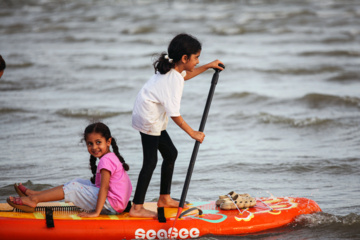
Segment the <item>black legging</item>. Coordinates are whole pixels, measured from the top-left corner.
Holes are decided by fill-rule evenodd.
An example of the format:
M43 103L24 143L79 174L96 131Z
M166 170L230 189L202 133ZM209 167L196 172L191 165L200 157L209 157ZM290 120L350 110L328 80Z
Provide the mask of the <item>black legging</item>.
M161 175L160 194L170 194L171 189L171 185L174 167L178 152L171 139L166 130L162 131L160 136L154 136L145 134L140 132L142 142L143 150L143 165L139 175L136 189L133 201L134 204L144 204L145 197L153 172L156 167L158 158L157 155L157 150L159 150L163 158L163 161L161 171Z

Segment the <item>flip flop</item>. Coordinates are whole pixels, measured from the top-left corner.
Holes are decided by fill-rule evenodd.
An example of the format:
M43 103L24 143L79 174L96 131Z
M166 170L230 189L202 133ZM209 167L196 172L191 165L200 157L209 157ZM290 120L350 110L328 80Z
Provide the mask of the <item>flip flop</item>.
M19 197L14 197L13 201L10 200L10 198L7 198L7 203L13 207L23 211L26 212L31 213L35 212L35 209L36 208L32 207L25 205L24 204L21 198Z
M227 199L229 194L231 197L232 195L232 197L237 194L236 192L232 191L230 192L229 193L225 195L221 195L220 194L219 199Z
M237 203L236 203L239 209L240 208L247 208L254 207L256 204L256 199L252 197L242 196L244 197L239 196L237 199Z
M238 194L233 197L232 196L232 201L230 198L226 199L222 199L223 202L220 205L220 209L225 210L233 210L239 208L239 209L246 208L250 208L255 206L256 204L256 199L252 197L249 197L248 194Z
M229 199L229 195L231 196L234 201L236 197L236 196L243 197L251 197L250 194L244 193L245 194L240 194L233 192L235 191L230 191L228 195L224 195L220 195L218 200L216 202L216 206L218 206L218 207L227 199Z
M220 195L218 200L216 202L216 206L220 207L220 206L226 199L230 199L229 198L228 194L229 195L233 198L236 194L237 196L237 193L233 191L230 192L226 195Z
M256 199L253 197L249 198L251 199L250 202L250 207L254 207L256 204Z
M233 200L235 197L235 195L238 195L240 197L247 197L251 198L251 195L247 193L243 193L245 194L236 194L232 196Z
M219 206L224 202L225 202L226 199L220 199L216 200L216 204L215 202L216 206L220 207ZM227 197L227 199L228 199L228 198Z
M20 197L24 197L29 195L26 194L27 188L21 184L19 184L15 183L14 186L16 192L17 192Z
M232 210L236 209L236 201L234 201L234 202L229 198L227 199L223 199L223 201L220 205L220 209L225 210ZM235 204L233 203L235 202Z

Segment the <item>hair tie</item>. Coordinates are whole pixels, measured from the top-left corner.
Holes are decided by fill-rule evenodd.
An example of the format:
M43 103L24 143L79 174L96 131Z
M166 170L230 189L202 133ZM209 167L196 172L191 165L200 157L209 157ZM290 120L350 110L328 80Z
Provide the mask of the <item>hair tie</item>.
M173 61L174 60L168 57L170 56L166 55L163 57L169 61L169 63L172 63Z

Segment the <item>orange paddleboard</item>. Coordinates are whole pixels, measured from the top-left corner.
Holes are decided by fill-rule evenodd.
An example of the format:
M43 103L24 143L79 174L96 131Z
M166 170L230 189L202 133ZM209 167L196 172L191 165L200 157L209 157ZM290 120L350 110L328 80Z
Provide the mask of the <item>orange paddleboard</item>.
M0 239L87 239L160 239L169 238L177 212L177 208L164 208L166 222L160 222L156 219L146 218L136 218L130 217L128 213L124 213L117 215L102 215L96 218L81 218L77 216L78 211L62 211L55 210L53 213L53 219L54 227L47 227L46 220L45 211L40 211L32 213L16 212L6 203L0 203ZM195 238L209 234L218 235L233 235L251 233L262 231L283 226L293 221L296 216L303 214L309 214L322 211L315 201L304 198L283 197L285 198L258 198L255 207L237 210L222 210L215 205L215 202L194 202L188 205L191 207L195 207L203 211L201 216L198 210L192 211L176 221L175 229L172 232L174 238L181 239ZM72 204L57 202L39 204L38 206L71 206ZM156 211L157 207L155 202L145 203L146 208Z

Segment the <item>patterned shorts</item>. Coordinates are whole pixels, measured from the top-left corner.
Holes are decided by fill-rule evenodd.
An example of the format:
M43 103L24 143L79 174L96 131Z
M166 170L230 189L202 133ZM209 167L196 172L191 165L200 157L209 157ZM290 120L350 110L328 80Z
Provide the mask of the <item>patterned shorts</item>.
M71 202L75 205L86 211L94 211L96 207L98 196L99 190L90 180L86 180L78 178L64 184L63 188L65 197L63 198L67 202ZM115 209L114 211L107 198L100 214L105 214L109 215L114 214L119 214Z

